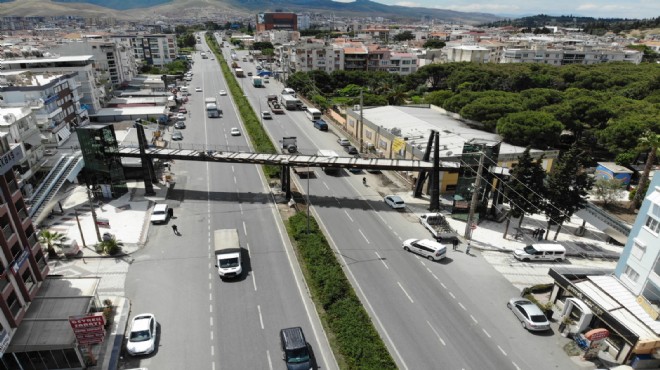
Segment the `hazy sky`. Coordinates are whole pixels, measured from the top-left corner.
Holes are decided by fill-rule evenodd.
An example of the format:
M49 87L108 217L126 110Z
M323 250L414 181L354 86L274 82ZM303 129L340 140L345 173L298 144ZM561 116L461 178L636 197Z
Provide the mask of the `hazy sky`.
M561 15L576 15L600 18L652 18L660 16L660 0L556 0L552 1L534 0L476 0L472 1L460 0L373 0L388 5L415 6L444 9L467 12L482 12L503 15L534 15L538 14Z

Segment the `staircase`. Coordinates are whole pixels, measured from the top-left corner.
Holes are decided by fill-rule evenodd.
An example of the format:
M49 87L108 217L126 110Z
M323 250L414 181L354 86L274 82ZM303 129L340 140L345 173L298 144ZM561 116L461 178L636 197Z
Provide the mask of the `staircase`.
M63 156L56 164L39 186L33 195L30 200L30 207L29 214L34 223L48 204L58 193L65 181L70 180L81 170L84 164L81 154L75 154L70 156Z
M602 231L606 232L606 228L608 227L626 237L631 233L631 226L605 211L601 208L589 202L588 202L586 207L575 213L575 215L595 226Z

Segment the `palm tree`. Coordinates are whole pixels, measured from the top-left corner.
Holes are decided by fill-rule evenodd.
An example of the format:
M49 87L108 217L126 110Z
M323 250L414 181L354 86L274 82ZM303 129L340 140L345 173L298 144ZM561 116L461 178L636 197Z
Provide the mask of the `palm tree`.
M633 209L640 206L645 195L645 190L647 186L650 172L656 160L660 146L660 134L655 133L648 129L639 140L639 147L650 150L646 160L644 169L630 207Z
M52 232L48 230L42 230L39 234L39 242L47 245L47 251L50 257L56 256L56 252L54 248L54 244L61 242L67 239L66 235L58 232Z

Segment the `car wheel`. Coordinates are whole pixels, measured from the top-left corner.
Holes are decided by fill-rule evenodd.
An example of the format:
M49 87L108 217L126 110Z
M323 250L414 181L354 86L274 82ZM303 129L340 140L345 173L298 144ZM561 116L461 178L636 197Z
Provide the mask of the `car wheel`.
M433 257L431 256L427 256L428 260L433 261Z
M406 251L409 251L409 248L405 246L402 248Z
M525 262L529 262L530 261L529 258L525 258L521 261Z
M507 305L507 308L512 309L512 307L510 303L507 303L506 307Z
M521 324L524 330L525 328L527 331L527 327L524 321L521 321Z
M558 258L554 260L556 261L554 262L560 262L563 260L559 258Z

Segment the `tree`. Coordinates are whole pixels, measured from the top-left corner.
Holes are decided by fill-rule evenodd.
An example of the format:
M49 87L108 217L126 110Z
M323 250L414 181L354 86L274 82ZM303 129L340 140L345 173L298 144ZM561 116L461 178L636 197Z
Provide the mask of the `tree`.
M499 119L497 123L497 133L503 137L504 141L513 145L530 145L535 148L543 149L556 146L559 141L560 135L563 129L563 125L548 113L536 111L523 111L509 114Z
M586 206L586 199L589 191L593 185L593 181L583 169L590 163L590 159L586 153L578 147L578 143L574 143L568 151L562 153L546 181L546 201L544 205L546 217L548 220L548 232L554 224L558 226L554 238L555 241L559 233L564 222L570 219L573 214ZM546 236L547 239L549 231Z
M542 158L535 161L530 154L531 148L527 147L521 156L519 157L518 162L511 172L511 176L505 186L504 194L510 205L510 211L503 236L506 237L511 219L512 217L519 218L518 228L522 224L525 214L535 214L541 212L544 199L545 188L544 181L546 174L541 164Z
M423 44L423 48L432 49L441 49L445 47L446 43L440 40L436 39L429 39Z
M413 31L406 30L408 31L404 31L397 34L393 37L393 41L397 41L400 42L404 41L413 40L415 39L415 35L411 32Z
M53 257L57 255L57 254L54 248L54 244L62 242L67 239L66 235L58 232L52 232L48 230L42 230L38 236L40 243L47 245L47 251L49 256Z
M617 203L619 199L618 196L622 189L622 181L618 179L614 178L608 179L600 178L595 181L593 191L595 197L602 201L605 208L608 208Z
M639 140L640 147L647 149L649 151L643 172L638 185L637 189L644 189L647 185L650 171L656 160L660 146L660 135L648 129ZM645 195L645 191L637 191L631 205L631 208L640 206Z

